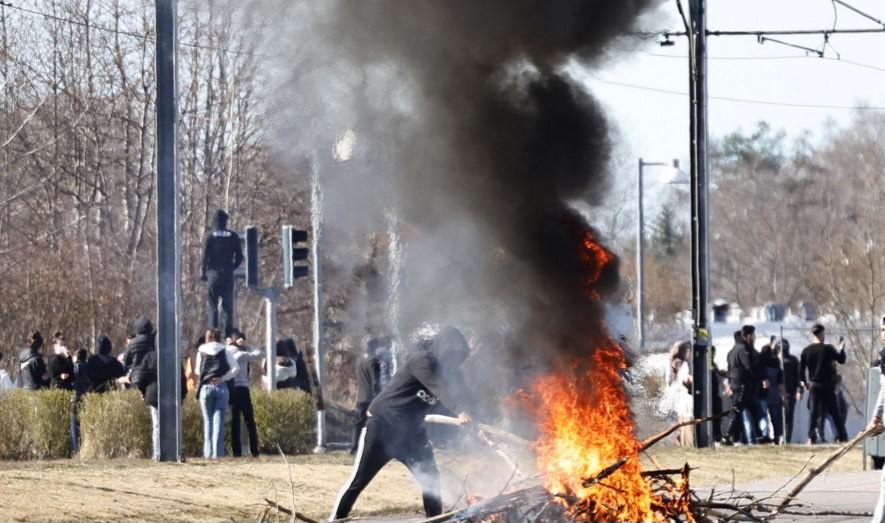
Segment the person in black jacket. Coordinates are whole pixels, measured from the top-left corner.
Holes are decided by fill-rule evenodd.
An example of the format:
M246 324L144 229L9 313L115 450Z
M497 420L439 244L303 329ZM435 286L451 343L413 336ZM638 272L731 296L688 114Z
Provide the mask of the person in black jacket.
M142 393L143 400L150 410L152 422L152 455L153 459L158 461L160 457L159 422L158 374L158 357L157 350L153 350L146 353L139 364L139 371L138 390ZM183 401L186 396L187 390L187 385L183 367L182 367L180 374L180 385L181 395L180 399Z
M122 363L112 355L112 344L110 339L104 335L100 335L96 340L96 353L90 356L87 363L89 376L92 386L94 392L103 393L114 389L116 380L125 375L126 371Z
M391 460L395 459L406 465L421 486L425 513L430 518L442 512L438 471L425 427L425 415L440 405L454 411L461 403L454 392L463 389L463 378L459 368L469 355L469 347L463 335L457 329L446 327L431 341L423 343L407 357L390 382L370 404L367 424L361 433L352 476L342 489L333 507L330 519L347 518L358 497L376 474ZM460 424L471 423L471 417L463 412L458 417Z
M356 406L357 414L357 420L354 426L354 432L351 450L351 454L355 454L358 448L360 434L367 421L368 407L381 390L381 372L380 361L376 353L380 339L373 338L368 341L365 351L356 362L355 369L358 393Z
M49 375L47 367L42 355L44 341L39 331L35 331L28 339L28 347L22 349L19 355L19 377L21 388L28 390L37 390L49 386Z
M55 333L53 347L54 355L49 359L48 366L50 377L50 388L71 390L73 387L73 363L67 345L65 336L60 332Z
M84 348L79 348L72 358L73 366L73 376L72 383L75 394L72 405L71 414L71 435L72 441L71 454L78 453L79 447L80 426L78 413L80 402L83 395L89 391L91 387L88 368L88 351Z
M207 236L204 244L201 281L208 281L209 322L212 328L220 328L218 308L220 302L224 315L224 336L230 336L233 324L233 308L234 272L240 265L244 258L239 236L234 232L227 229L228 215L225 211L219 209L214 216L213 223L214 230Z
M783 339L779 345L782 359L786 400L784 407L785 427L785 438L787 443L792 443L792 437L795 409L797 403L801 398L803 390L799 373L799 359L790 353L790 344L787 339Z
M755 327L751 325L744 325L741 330L734 333L735 344L728 356L728 371L729 387L733 400L733 412L727 433L733 443L741 440L741 423L748 444L756 444L756 431L754 425L754 406L759 384L766 389L768 384L758 373L758 367L757 354L753 346L755 342Z
M848 438L844 420L839 410L836 399L836 376L835 363L844 364L847 358L845 350L844 339L839 342L839 351L831 345L825 343L825 327L820 324L815 324L812 328L812 335L814 342L803 350L800 357L800 377L809 394L810 422L808 436L808 447L819 441L818 432L820 421L825 414L829 414L834 421L837 431L837 437L840 442L847 442Z

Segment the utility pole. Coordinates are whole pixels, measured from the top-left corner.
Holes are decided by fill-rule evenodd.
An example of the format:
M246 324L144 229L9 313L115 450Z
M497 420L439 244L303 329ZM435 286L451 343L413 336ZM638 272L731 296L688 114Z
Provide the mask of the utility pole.
M644 354L645 332L644 282L644 238L643 173L645 162L640 157L637 180L637 228L637 253L636 257L637 269L636 283L637 345L640 354Z
M160 461L181 461L180 377L181 365L179 354L180 267L179 188L177 149L178 100L177 91L177 0L156 0L156 17L157 139L157 320L158 380L160 455Z
M311 246L314 272L313 289L313 305L314 309L313 334L313 341L316 376L319 390L314 391L317 399L318 408L317 415L317 445L313 452L318 453L326 452L326 420L323 397L325 382L325 360L323 330L323 296L320 246L323 215L323 197L319 177L319 167L315 164L311 179L312 191L312 225Z
M709 417L712 411L711 384L710 337L707 314L709 285L708 206L707 140L708 136L707 117L707 59L706 0L689 0L690 22L690 56L691 132L691 208L692 254L693 364L693 382L694 416L698 418ZM711 424L707 422L696 426L696 441L699 448L712 445Z

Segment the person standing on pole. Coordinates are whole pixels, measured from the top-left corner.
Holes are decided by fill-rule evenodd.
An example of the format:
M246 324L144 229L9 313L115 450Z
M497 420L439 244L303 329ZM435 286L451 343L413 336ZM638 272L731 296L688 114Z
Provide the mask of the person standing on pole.
M229 336L232 330L233 312L234 271L239 267L244 258L239 236L234 232L227 229L229 215L223 210L218 209L213 219L213 231L207 237L204 244L201 280L208 282L209 322L212 328L221 329L218 308L220 302L224 315L224 336Z
M825 327L820 324L815 324L812 328L812 335L814 342L802 351L800 359L800 376L806 388L809 392L809 407L811 412L808 436L808 446L811 446L818 441L818 430L822 417L827 413L833 418L837 431L837 437L840 442L847 442L848 438L844 423L836 401L836 376L835 363L844 364L847 360L844 339L840 339L838 352L834 346L825 343Z

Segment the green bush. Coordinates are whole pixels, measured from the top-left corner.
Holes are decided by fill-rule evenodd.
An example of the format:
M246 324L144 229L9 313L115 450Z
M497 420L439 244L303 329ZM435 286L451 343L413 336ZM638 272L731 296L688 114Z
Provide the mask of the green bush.
M80 455L85 458L147 457L151 455L152 446L151 437L151 421L149 412L139 392L135 390L116 390L102 394L87 394L82 398L79 410L81 443Z
M73 393L69 391L59 390L24 391L14 390L0 395L0 443L0 459L11 459L58 458L68 456L70 451L70 415Z
M32 391L14 390L0 396L0 459L34 459L67 457L70 451L70 418L73 395L70 391L52 390ZM149 411L138 392L121 390L100 394L86 394L79 405L81 456L87 458L145 457L151 455L151 427ZM300 391L286 390L269 393L253 389L253 402L261 452L276 454L279 446L286 453L304 453L312 448L315 436L315 406L311 397ZM196 398L191 394L182 405L182 449L185 456L202 457L203 431L201 408ZM226 453L230 454L231 412L228 408L225 426ZM243 442L248 441L247 431L243 430Z
M311 396L299 390L287 389L271 393L260 391L253 391L252 397L260 447L262 453L279 453L278 446L287 454L307 453L312 447L315 440L315 404Z

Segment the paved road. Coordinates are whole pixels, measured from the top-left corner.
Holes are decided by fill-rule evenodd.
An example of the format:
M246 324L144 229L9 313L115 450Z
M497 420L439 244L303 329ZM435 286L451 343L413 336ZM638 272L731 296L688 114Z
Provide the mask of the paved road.
M824 474L816 478L800 494L795 503L802 505L794 509L812 513L818 511L835 511L859 513L872 512L878 497L881 473L877 471ZM769 496L779 489L781 498L792 488L793 482L781 489L786 480L766 480L737 486L736 490L750 493L759 498ZM824 523L857 523L870 521L870 516L805 516L783 515L776 520L783 523L809 521ZM730 486L717 488L717 491L731 490ZM765 466L763 462L759 466Z

